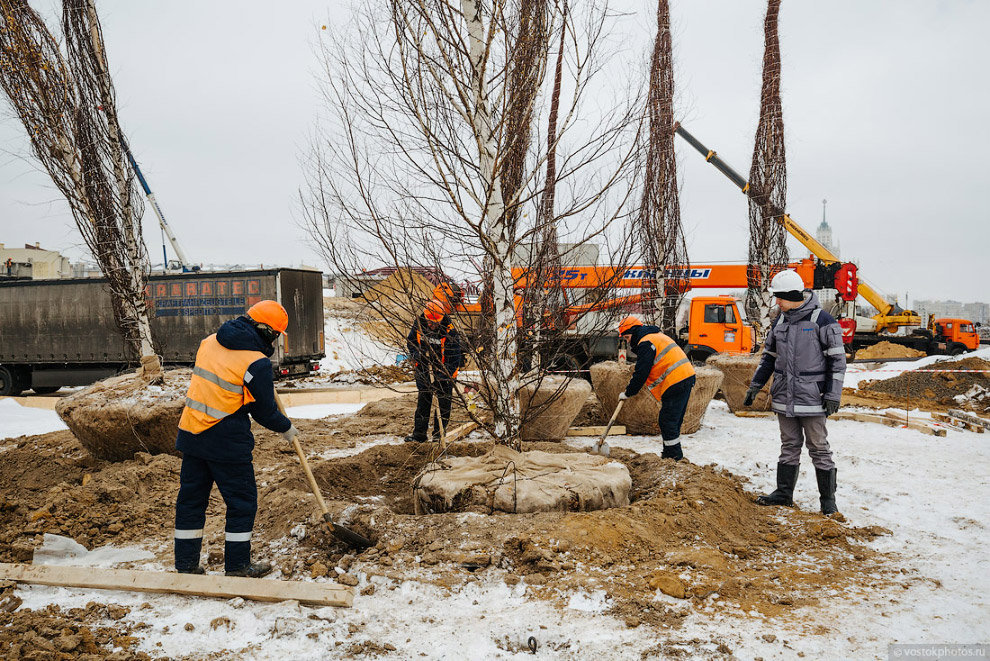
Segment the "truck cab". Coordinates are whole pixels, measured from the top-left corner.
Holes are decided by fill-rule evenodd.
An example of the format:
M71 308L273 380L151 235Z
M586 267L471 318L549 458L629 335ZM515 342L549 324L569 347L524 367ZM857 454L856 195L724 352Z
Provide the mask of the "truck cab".
M696 297L690 299L687 327L682 327L678 334L686 354L695 362L703 362L710 356L716 353L751 353L754 345L753 329L744 323L737 305L738 299L729 295Z
M980 339L972 321L966 319L952 318L937 318L932 320L930 330L932 331L933 339L938 344L938 348L951 355L957 354L967 350L974 350L979 347Z

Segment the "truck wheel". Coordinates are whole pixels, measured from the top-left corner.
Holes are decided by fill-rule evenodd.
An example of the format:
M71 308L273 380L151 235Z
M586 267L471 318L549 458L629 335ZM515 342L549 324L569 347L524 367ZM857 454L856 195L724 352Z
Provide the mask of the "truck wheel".
M40 395L51 394L56 392L60 390L61 386L35 386L32 388L35 393Z
M9 368L0 366L0 396L15 396L20 395L23 390L15 373Z
M966 352L968 347L960 343L954 343L949 346L948 355L952 356L956 356Z

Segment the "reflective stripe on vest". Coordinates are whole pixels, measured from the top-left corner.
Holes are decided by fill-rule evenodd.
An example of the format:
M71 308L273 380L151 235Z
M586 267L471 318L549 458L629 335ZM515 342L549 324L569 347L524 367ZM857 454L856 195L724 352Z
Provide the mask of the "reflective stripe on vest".
M647 341L654 345L656 349L656 355L653 366L647 378L647 387L658 401L667 388L696 374L690 360L674 340L662 333L653 333L640 338L640 343Z
M178 425L181 430L197 434L210 428L226 417L238 411L241 407L254 401L254 397L244 385L249 379L247 371L251 364L266 356L260 351L226 349L218 342L215 334L203 339L197 353L184 408Z

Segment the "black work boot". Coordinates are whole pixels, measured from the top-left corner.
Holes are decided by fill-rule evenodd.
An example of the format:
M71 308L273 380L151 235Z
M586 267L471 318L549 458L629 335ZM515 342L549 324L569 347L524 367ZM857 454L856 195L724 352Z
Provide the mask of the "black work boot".
M227 570L225 573L226 576L260 578L271 572L273 568L271 564L265 561L251 562L249 565L240 569L232 570Z
M816 468L816 474L818 486L820 494L821 512L827 516L838 512L835 499L837 469L824 470Z
M679 461L683 459L683 454L681 444L677 443L669 446L665 444L661 454L661 458L667 458Z
M190 574L201 575L205 574L205 569L200 565L190 568L177 568L177 572L184 574Z
M414 442L417 443L421 443L426 441L426 437L418 437L414 435L409 435L404 438L404 442L410 443Z
M775 505L786 506L793 506L793 494L796 484L799 469L799 465L794 465L778 463L777 468L777 489L773 492L766 495L762 495L757 498L758 505L771 506Z

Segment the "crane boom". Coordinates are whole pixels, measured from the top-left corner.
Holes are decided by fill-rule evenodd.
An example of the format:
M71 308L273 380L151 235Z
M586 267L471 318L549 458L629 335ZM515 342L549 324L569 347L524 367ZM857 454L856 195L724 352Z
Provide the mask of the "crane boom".
M912 312L902 310L899 306L889 303L875 290L861 281L858 286L859 294L879 311L875 318L879 330L908 325L920 325L921 319ZM679 124L675 122L674 131L696 150L704 156L706 160L733 182L746 196L752 196L750 183L720 158L714 150L710 150ZM779 213L780 221L786 230L820 260L827 263L840 262L839 258L808 233L786 213Z
M153 193L143 175L126 141L122 141L122 145L124 149L129 162L134 170L147 198L153 209L158 219L161 228L168 238L170 243L183 270L187 270L188 263L184 254L171 228L167 222L157 202Z

